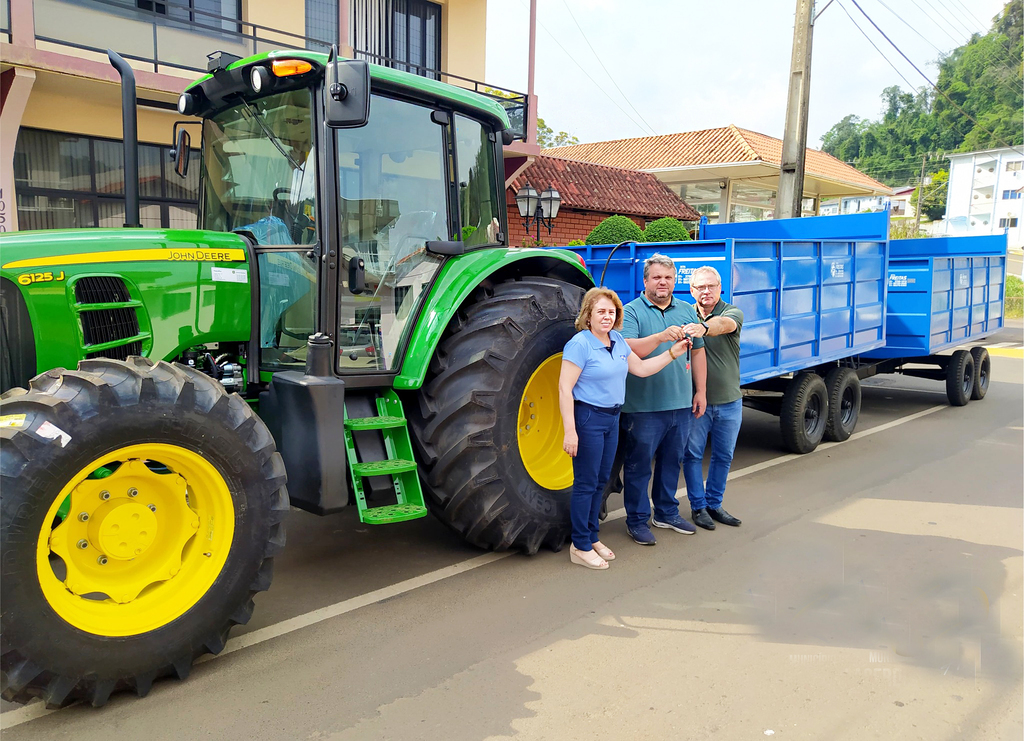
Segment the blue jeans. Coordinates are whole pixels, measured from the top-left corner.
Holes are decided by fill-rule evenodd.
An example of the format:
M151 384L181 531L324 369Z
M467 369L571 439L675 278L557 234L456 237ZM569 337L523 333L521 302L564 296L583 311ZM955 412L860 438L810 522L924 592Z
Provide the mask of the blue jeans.
M605 487L610 477L618 440L619 412L609 413L576 403L574 413L578 443L577 455L572 459L574 479L570 510L573 545L580 550L591 550L593 543L599 541L599 516Z
M717 509L721 507L731 464L742 420L742 399L730 403L708 406L703 416L693 422L687 444L683 467L688 497L693 511L706 508ZM709 435L711 440L712 449L706 485L703 479L702 462Z
M624 467L624 503L627 514L626 523L629 529L646 524L651 514L648 486L651 476L651 461L654 460L654 480L651 492L655 518L662 523L679 515L677 493L680 470L693 417L691 408L676 410L622 414L625 434Z

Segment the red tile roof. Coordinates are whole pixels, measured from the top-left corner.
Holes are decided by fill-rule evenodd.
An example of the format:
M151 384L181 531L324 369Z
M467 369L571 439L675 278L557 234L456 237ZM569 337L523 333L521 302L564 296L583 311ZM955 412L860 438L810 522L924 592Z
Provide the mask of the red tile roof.
M782 140L731 125L727 127L675 134L574 145L543 150L544 155L566 157L618 167L643 170L758 161L777 166L781 163ZM889 193L889 187L822 151L807 148L806 173L817 177Z
M541 155L508 186L515 193L528 182L540 192L551 186L560 192L562 206L582 210L652 217L670 216L681 220L698 221L701 215L653 175L639 171L552 156Z

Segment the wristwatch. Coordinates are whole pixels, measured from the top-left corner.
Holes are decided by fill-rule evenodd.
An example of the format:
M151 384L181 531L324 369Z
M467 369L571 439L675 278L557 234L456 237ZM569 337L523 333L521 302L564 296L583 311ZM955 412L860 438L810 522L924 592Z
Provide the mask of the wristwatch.
M705 336L710 333L710 328L707 322L705 321L701 321L700 324L704 327L705 331Z

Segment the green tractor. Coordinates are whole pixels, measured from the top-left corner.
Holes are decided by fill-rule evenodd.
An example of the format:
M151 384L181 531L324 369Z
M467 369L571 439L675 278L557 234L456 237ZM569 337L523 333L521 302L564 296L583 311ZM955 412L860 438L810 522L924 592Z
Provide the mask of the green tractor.
M249 621L255 593L268 588L289 505L322 515L355 506L363 523L394 523L432 513L469 542L484 549L559 550L567 537L572 468L562 449L556 386L561 352L591 276L572 252L508 247L502 150L510 126L505 110L491 99L423 77L326 54L291 50L248 57L211 56L210 72L181 94L179 112L202 119L199 230L109 229L8 233L0 241L2 316L0 482L2 501L2 697L20 703L39 696L51 707L82 699L99 707L117 690L144 695L161 676L185 677L197 656L222 650L232 625ZM110 53L123 78L127 227L138 226L134 81L127 63ZM176 128L175 169L189 178L188 124Z

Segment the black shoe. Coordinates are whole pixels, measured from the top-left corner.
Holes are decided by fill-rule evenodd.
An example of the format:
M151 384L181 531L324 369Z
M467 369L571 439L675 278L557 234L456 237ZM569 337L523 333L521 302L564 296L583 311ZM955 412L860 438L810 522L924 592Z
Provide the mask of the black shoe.
M713 530L717 527L709 515L707 509L702 509L698 510L691 510L691 518L694 524L702 528L709 530Z
M711 518L711 519L728 526L738 526L741 524L741 520L731 515L722 508L714 509L709 508L707 511Z

